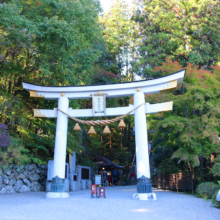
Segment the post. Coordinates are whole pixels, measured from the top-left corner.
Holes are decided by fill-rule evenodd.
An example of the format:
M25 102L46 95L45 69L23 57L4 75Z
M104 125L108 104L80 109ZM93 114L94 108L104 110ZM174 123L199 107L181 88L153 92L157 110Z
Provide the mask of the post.
M54 161L54 170L53 177L55 177L57 176L63 179L65 178L65 168L66 156L67 136L68 119L66 115L59 111L57 111L57 118L56 133L55 142ZM58 108L63 111L66 112L67 112L69 105L69 100L68 98L64 96L65 97L60 97L58 100Z
M148 197L152 195L155 200L155 194L152 194L152 189L150 181L150 169L149 160L148 143L147 130L146 113L146 109L145 105L143 105L136 109L134 114L135 124L135 134L136 152L136 156L137 178L137 193L132 196L141 200L148 200ZM145 97L144 93L139 90L141 89L137 89L137 92L135 92L134 97L134 107L136 107L140 105L145 102Z
M65 172L66 154L67 138L68 118L66 115L59 111L57 111L57 117L56 134L55 141L54 162L54 169L52 183L51 188L51 192L47 194L47 198L64 198L69 196L69 194L65 192ZM63 96L58 99L58 108L63 111L67 112L69 105L69 100L67 97Z
M136 109L134 114L135 116L135 133L136 153L136 157L137 175L137 179L141 178L143 176L149 178L150 178L149 158L148 147L147 129L146 122L146 114L145 105L143 105ZM134 95L134 107L136 107L141 104L146 102L145 101L145 97L143 92L136 92Z
M75 175L76 173L76 152L74 151L72 151L72 156L70 153L69 158L70 171L70 175L71 174Z

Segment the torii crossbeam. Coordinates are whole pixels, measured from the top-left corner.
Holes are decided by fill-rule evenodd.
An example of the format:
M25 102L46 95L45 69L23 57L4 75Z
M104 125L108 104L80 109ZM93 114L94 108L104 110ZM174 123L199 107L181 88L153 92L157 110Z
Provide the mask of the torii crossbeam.
M58 86L60 87L52 86L43 86L31 84L23 82L23 88L29 91L31 97L42 98L53 100L58 100L58 108L69 115L76 118L85 117L103 117L124 115L125 114L141 104L145 103L145 94L159 93L161 91L165 91L175 89L178 83L182 82L185 73L185 69L169 75L155 79L123 83L119 83L103 85L77 86ZM137 187L137 193L133 196L146 201L152 194L151 186L149 181L150 179L150 171L148 149L146 114L158 113L159 112L171 111L173 106L173 101L157 104L151 104L147 103L141 106L130 114L134 114L135 126L136 159L137 173L137 178L138 182ZM66 155L67 135L68 117L64 114L56 109L50 110L34 109L34 117L43 117L52 118L57 117L57 122L55 142L54 165L54 172L53 177L57 176L63 179L65 178L65 165ZM130 105L127 107L107 108L105 113L94 113L92 109L75 109L69 108L69 99L78 99L91 98L91 95L100 91L103 93L107 94L106 98L127 96L134 96L134 105ZM69 195L67 193L61 192L54 192L56 198L62 198Z

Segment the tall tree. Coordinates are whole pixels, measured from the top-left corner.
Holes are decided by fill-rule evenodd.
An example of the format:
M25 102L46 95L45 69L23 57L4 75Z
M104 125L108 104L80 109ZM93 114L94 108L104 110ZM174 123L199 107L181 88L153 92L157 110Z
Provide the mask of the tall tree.
M116 0L111 8L108 13L101 15L99 19L100 23L103 28L102 31L104 38L106 41L106 49L108 54L107 59L108 57L110 67L110 71L118 75L119 75L120 81L124 80L122 74L123 72L126 79L133 81L134 77L134 70L132 65L136 60L138 55L137 52L137 47L140 43L139 30L138 24L132 20L132 13L131 9L129 9L128 5L121 0Z
M163 113L158 115L158 120L153 120L151 124L151 129L155 130L154 141L154 146L163 146L168 149L172 147L173 151L171 159L179 159L175 162L179 163L184 162L191 171L192 179L194 179L194 169L197 165L200 169L199 176L201 179L204 160L210 160L212 152L220 153L219 140L220 107L219 90L220 86L219 81L219 67L212 66L213 70L213 73L207 70L199 69L197 65L194 68L192 64L188 64L184 81L174 92L164 93L157 95L147 96L148 101L153 102L159 102L171 100L174 101L172 113ZM181 67L178 61L172 62L171 58L166 60L168 61L161 66L154 69L154 71L160 72L163 76L170 72L169 69L174 70L173 68L180 69Z
M14 147L18 146L22 146L29 151L29 155L35 162L46 161L53 156L55 125L55 119L33 118L33 108L43 108L52 109L57 107L57 103L46 100L29 99L29 94L22 87L22 81L45 85L75 85L91 83L94 69L94 64L99 58L101 51L97 45L102 45L102 37L98 22L99 2L95 0L82 0L78 1L66 0L45 0L39 1L12 0L2 2L0 9L0 74L0 122L8 125L9 131L11 135L11 140L16 137ZM68 132L68 148L79 152L81 143L81 134L77 134ZM78 105L77 101L71 101L71 105ZM69 121L69 129L73 128L73 123Z
M219 27L220 21L219 17L220 13L220 5L219 1L211 0L212 1L204 0L190 0L186 1L182 0L170 0L166 1L160 0L140 0L144 6L142 11L137 10L136 19L140 24L142 28L142 33L144 41L140 51L142 57L139 63L140 73L146 76L152 74L151 69L165 61L166 57L169 56L173 59L179 61L182 66L186 66L188 62L201 67L204 66L209 69L212 64L216 64L219 60L220 56L219 50L220 42L220 31Z

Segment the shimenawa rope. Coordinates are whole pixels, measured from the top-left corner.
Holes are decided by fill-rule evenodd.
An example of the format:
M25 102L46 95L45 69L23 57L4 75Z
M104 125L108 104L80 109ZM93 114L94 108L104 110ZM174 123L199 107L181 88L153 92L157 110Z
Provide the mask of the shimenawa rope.
M75 118L69 115L63 111L58 108L56 109L58 110L69 117L70 118L78 123L89 125L91 126L91 125L95 126L96 125L104 125L112 123L118 121L122 119L138 108L146 103L143 103L141 104L135 108L124 115L113 119L107 120L94 121L82 120Z

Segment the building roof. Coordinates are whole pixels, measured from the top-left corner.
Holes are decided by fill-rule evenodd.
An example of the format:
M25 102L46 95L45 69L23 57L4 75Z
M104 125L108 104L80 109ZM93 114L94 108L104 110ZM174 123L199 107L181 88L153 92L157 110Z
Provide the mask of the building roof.
M107 168L105 167L114 168L123 169L123 166L121 166L112 162L112 161L105 156L100 154L96 156L93 160L94 163L100 167L104 167Z

